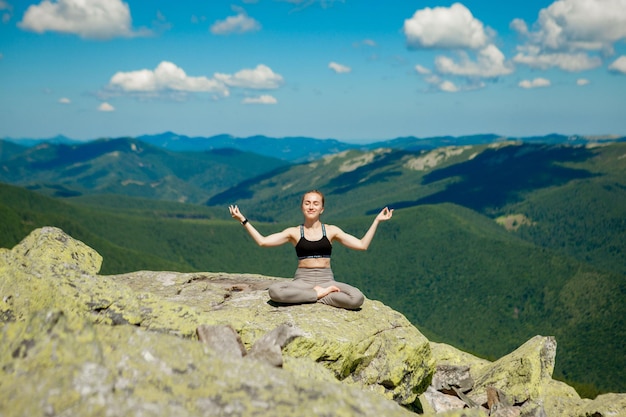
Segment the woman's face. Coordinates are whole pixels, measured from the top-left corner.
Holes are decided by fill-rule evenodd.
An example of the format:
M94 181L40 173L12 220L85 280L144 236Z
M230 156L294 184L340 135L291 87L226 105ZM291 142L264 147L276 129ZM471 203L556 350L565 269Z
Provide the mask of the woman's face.
M302 209L304 216L310 218L314 218L318 217L322 214L324 209L323 205L322 198L319 194L315 193L308 193L304 195L302 202Z

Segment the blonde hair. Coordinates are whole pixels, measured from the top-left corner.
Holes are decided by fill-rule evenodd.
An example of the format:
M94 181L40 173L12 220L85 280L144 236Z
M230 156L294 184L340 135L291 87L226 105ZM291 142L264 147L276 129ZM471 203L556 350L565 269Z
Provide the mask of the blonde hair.
M324 207L325 203L325 198L322 192L318 190L314 189L309 191L308 191L303 194L302 197L301 202L301 206L304 202L304 197L308 194L313 193L318 194L321 198L322 203L322 207Z

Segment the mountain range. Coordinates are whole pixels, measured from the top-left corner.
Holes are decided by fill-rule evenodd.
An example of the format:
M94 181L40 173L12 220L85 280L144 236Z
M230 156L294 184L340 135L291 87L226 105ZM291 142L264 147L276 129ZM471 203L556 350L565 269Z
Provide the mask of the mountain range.
M273 138L261 135L242 138L224 134L207 137L192 137L171 132L164 132L159 134L143 135L132 138L170 151L185 152L196 152L227 148L235 149L281 159L294 163L311 161L326 155L350 149L370 150L385 147L415 151L428 150L448 146L476 145L507 141L515 141L527 143L585 145L591 143L606 143L626 141L626 137L615 135L590 136L553 134L541 136L515 137L493 134L481 134L462 136L443 136L422 138L411 136L364 143L344 142L333 139L319 139L307 137L295 137ZM0 140L0 160L2 160L2 142L8 142L26 147L31 147L44 143L70 145L80 145L86 142L72 139L61 135L52 138L38 139L25 138L17 139L5 138ZM113 138L99 138L90 141L108 139Z
M393 221L382 224L368 253L353 253L337 246L333 263L335 275L361 288L368 297L378 299L402 313L431 339L451 343L485 357L497 358L536 334L554 334L560 345L555 374L586 392L626 390L621 373L625 366L626 321L626 145L621 138L609 141L559 137L539 141L507 140L497 137L468 139L431 139L431 145L408 138L386 142L384 146L352 145L340 150L335 142L318 158L309 159L306 149L273 157L258 150L271 147L260 140L257 152L228 148L176 151L133 138L105 139L78 144L39 143L29 147L0 140L0 182L19 186L0 185L0 246L12 247L37 226L55 225L94 248L107 259L102 271L109 274L144 269L158 270L243 272L288 277L296 266L290 248L259 249L228 214L227 205L236 203L261 232L268 233L300 221L300 195L313 187L326 193L325 219L356 235L363 235L376 212L386 205L395 209ZM277 138L271 146L289 143Z

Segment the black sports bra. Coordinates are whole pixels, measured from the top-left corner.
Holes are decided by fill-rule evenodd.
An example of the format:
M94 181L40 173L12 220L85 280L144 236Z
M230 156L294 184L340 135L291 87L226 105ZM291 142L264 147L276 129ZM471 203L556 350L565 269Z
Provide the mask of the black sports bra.
M309 241L304 236L304 229L303 225L300 225L300 231L301 237L295 247L296 252L299 260L311 258L330 258L332 251L332 245L326 235L326 232L324 224L322 224L323 237L319 240L315 241Z

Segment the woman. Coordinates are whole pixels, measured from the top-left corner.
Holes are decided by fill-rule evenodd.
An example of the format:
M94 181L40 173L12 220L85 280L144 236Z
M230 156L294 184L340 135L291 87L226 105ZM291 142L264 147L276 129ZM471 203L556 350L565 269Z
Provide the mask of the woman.
M391 218L394 211L386 207L377 215L369 229L361 239L347 233L336 226L321 223L320 217L324 210L324 197L321 192L314 190L304 194L300 205L305 219L302 225L287 228L280 232L265 236L259 233L244 216L236 205L231 205L229 209L232 217L238 219L259 246L270 247L282 245L289 242L294 245L298 258L298 268L292 281L275 283L268 288L270 297L275 303L294 304L319 302L333 306L348 309L357 309L364 303L364 297L360 290L347 284L335 281L330 265L332 242L336 241L351 249L366 250L374 237L378 224Z

